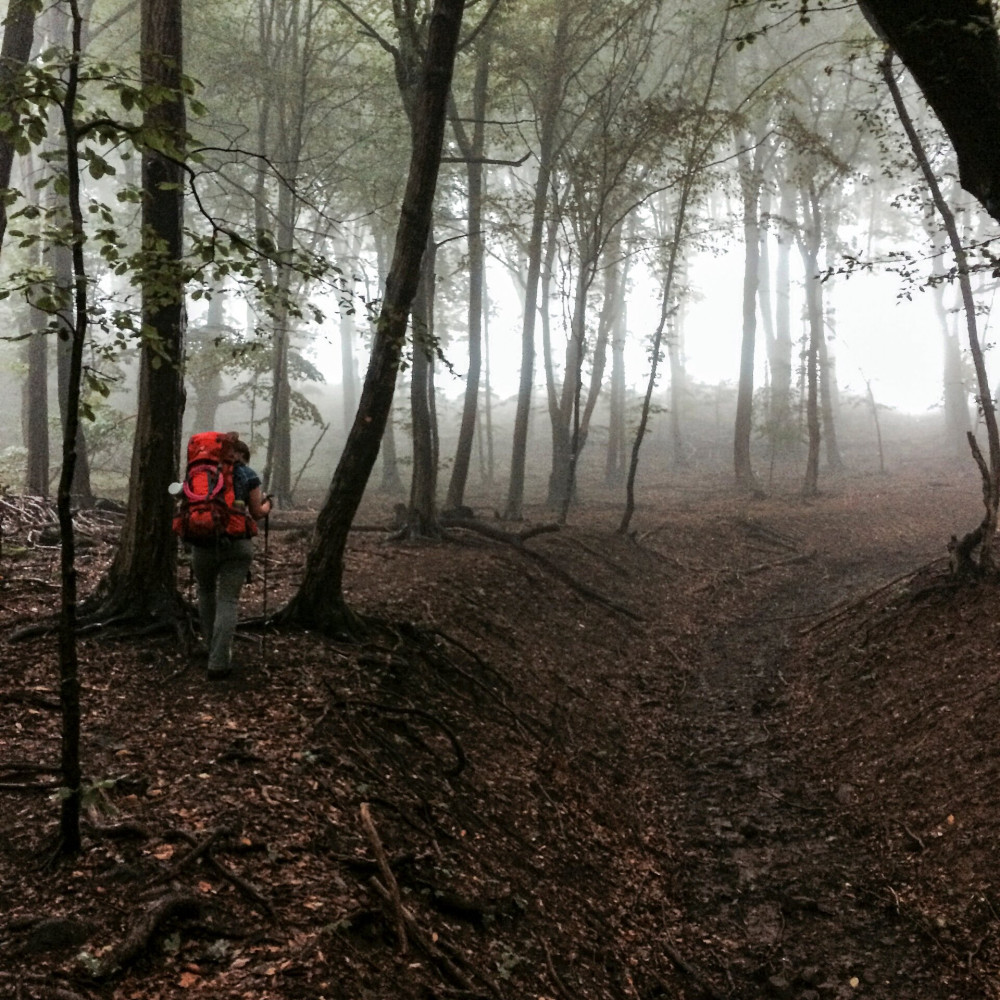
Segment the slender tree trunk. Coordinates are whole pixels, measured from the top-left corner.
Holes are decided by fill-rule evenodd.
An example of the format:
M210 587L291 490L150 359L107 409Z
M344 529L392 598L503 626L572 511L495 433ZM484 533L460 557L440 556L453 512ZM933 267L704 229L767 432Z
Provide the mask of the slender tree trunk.
M412 430L413 458L408 524L408 533L413 537L436 537L440 535L437 513L437 474L438 468L435 427L433 378L435 345L434 338L434 298L436 249L431 229L421 265L421 275L412 310L411 426Z
M485 281L485 246L482 228L484 212L484 171L482 162L485 149L485 125L491 48L488 33L479 48L473 95L473 135L467 139L464 129L456 118L455 133L467 162L468 206L468 267L469 271L468 346L469 363L460 429L446 503L447 508L454 509L463 506L479 403L480 378L482 369L483 305Z
M344 555L348 534L378 454L379 446L391 409L400 355L430 228L444 131L448 95L464 7L464 0L436 0L430 22L427 48L414 108L410 166L393 256L357 416L336 469L326 502L317 519L317 526L300 587L279 618L330 631L355 628L359 623L347 607L343 593Z
M821 439L821 421L819 395L819 365L820 343L823 337L818 267L819 236L818 201L813 191L804 189L802 202L803 216L803 231L800 247L806 278L806 294L808 329L808 344L806 352L806 420L808 435L808 447L806 469L802 490L803 495L808 497L817 496Z
M580 422L578 453L582 451L588 439L592 418L601 394L607 364L608 348L617 315L624 306L624 284L622 258L621 228L616 227L609 237L604 250L604 277L603 298L594 346L591 374L587 395Z
M718 135L718 130L709 129L707 136L703 128L707 124L707 111L714 91L723 50L728 44L727 34L731 9L727 6L720 24L710 71L689 146L686 152L666 270L663 282L660 318L652 338L650 357L650 371L636 433L633 443L626 485L626 503L617 533L627 534L635 508L635 485L638 469L640 449L648 426L653 392L655 388L664 330L672 308L674 281L680 267L689 206L695 194L695 182Z
M45 497L49 495L50 451L48 420L48 359L49 315L30 305L27 315L25 358L27 372L22 393L22 417L23 437L27 453L25 484L26 492L30 495Z
M593 279L594 267L590 249L584 243L580 249L580 260L570 325L570 336L566 349L562 390L558 405L550 414L553 424L553 460L549 486L549 503L560 511L560 523L565 523L569 506L574 497L576 460L580 443L579 427L580 401L582 386L582 366L585 352L587 307L590 286Z
M669 416L670 437L673 463L678 468L685 467L688 463L684 445L681 416L687 394L687 380L684 357L681 303L678 302L668 321L668 331L667 346L670 377Z
M739 155L741 187L743 206L744 251L745 257L743 281L742 334L734 440L734 464L736 485L739 490L752 491L760 488L752 467L751 454L757 303L759 283L760 253L759 194L762 181L759 162L760 145L751 153L746 140Z
M562 87L564 69L559 55L564 49L572 16L571 8L565 5L561 10L555 33L551 61L540 113L540 138L538 154L538 170L535 181L531 227L528 245L528 266L525 285L525 300L521 344L521 371L514 427L510 479L505 515L510 520L522 519L528 432L534 374L535 342L535 325L538 306L538 291L542 260L542 242L545 229L546 213L555 149L555 133L560 91Z
M289 371L289 357L292 319L290 313L290 301L292 268L282 259L277 268L277 302L272 330L271 402L268 425L268 441L263 478L268 490L276 497L279 506L291 506L291 387ZM289 186L294 183L294 177L283 182L278 196L278 248L282 258L293 251L296 211L296 199Z
M769 365L771 373L771 396L770 403L771 417L775 427L780 430L789 428L793 418L792 412L793 340L791 329L791 290L790 265L791 251L794 241L793 229L795 225L795 192L793 186L786 182L782 187L778 227L776 232L777 258L775 269L775 333L772 350L769 354Z
M818 361L819 365L822 423L827 465L832 472L843 472L844 465L839 446L836 429L837 415L837 391L835 358L829 346L825 325L822 318L824 297L821 280L818 276L815 281L820 285L816 290L817 303L821 314Z
M883 77L890 90L902 124L910 141L912 150L928 185L935 205L943 220L955 259L964 309L968 339L977 380L979 404L988 438L988 463L982 454L972 432L967 435L969 443L983 480L984 517L978 528L960 540L952 539L953 568L959 573L972 569L971 552L979 546L979 570L989 572L996 570L996 560L993 552L997 526L997 514L1000 503L1000 432L998 428L995 403L991 395L982 347L976 323L975 304L970 281L968 258L960 237L954 214L946 202L906 107L892 70L892 53L890 49L880 66Z
M930 289L942 336L943 374L943 393L945 424L945 441L950 452L956 457L965 457L968 447L967 436L971 426L969 415L968 396L959 334L952 324L945 303L947 287L941 250L935 245L931 255L936 280ZM936 244L928 219L927 231L929 240Z
M605 468L605 483L610 486L620 485L625 476L626 434L625 408L626 404L625 349L628 328L627 315L627 303L628 257L619 284L619 304L612 321L611 346L612 361L609 394L609 429Z
M70 0L72 53L62 111L66 159L67 198L70 222L73 282L71 299L72 319L69 332L71 348L67 373L67 397L62 446L62 465L57 494L58 519L60 528L61 610L59 637L61 728L61 769L64 788L60 818L60 851L66 854L76 854L81 848L80 816L82 799L82 773L80 740L81 718L79 667L76 639L77 621L77 575L75 563L75 540L72 513L72 500L84 348L88 330L88 287L83 248L85 237L81 199L79 138L75 119L81 51L82 19L74 0Z
M215 361L216 355L215 340L227 334L224 320L225 290L216 289L209 300L205 326L195 334L189 330L188 358L185 366L187 379L195 394L195 402L191 425L196 432L215 428L218 409L220 405L223 381L219 365Z
M361 234L359 229L345 248L344 256L353 264L350 276L345 278L343 300L340 305L340 341L342 410L346 435L357 409L358 385L355 351L357 336L357 311L359 307L358 282L353 263L361 254Z

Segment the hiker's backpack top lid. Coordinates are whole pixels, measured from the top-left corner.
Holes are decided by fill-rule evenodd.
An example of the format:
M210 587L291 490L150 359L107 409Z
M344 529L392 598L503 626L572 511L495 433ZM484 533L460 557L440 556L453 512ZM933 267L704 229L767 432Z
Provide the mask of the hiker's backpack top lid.
M176 515L173 520L173 529L184 541L197 545L213 544L227 538L247 538L257 533L256 522L247 510L245 502L235 496L233 469L238 435L233 432L210 431L193 434L188 441L186 472Z

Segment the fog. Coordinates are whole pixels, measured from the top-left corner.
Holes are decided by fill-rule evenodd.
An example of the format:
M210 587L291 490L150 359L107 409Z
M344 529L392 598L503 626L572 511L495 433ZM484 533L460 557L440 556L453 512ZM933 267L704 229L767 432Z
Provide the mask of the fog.
M806 438L808 291L820 288L825 445L834 426L847 469L889 471L915 449L961 457L962 423L974 427L977 409L952 262L936 250L944 241L875 71L878 48L855 11L824 12L807 24L768 19L764 9L721 15L725 6L635 0L609 25L595 5L579 0L561 52L552 49L559 13L540 3L499 20L490 46L461 53L453 88L456 105L435 207L432 320L433 396L440 494L454 463L470 362L471 213L481 211L484 252L483 364L468 486L470 501L501 509L510 469L522 350L533 204L543 222L529 439L529 502L545 501L563 437L583 420L580 478L621 490L623 453L631 448L650 374L651 344L662 322L663 336L640 475L647 484L693 464L723 475L732 467L743 344L755 335L751 452L758 479L789 486L801 478ZM395 28L379 14L324 7L265 52L257 18L285 24L290 12L279 4L251 8L234 2L224 10L188 10L186 57L203 110L190 116L191 142L207 150L193 164L186 209L191 240L216 229L277 239L279 252L227 270L193 269L188 293L185 432L202 429L200 413L251 441L259 468L290 466L287 491L298 503L321 498L340 455L367 365L371 328L390 254L407 154L405 122L389 56ZM21 156L12 178L22 213L3 245L0 278L13 293L1 302L0 386L7 401L0 424L0 488L25 489L29 415L42 413L52 433L49 483L58 475L59 406L52 317L28 308L24 291L54 274L33 188L46 171L38 156ZM86 432L96 493L124 497L135 421L138 340L107 319L138 308L134 274L109 268L108 238L92 224L86 247L93 321L87 353ZM136 166L123 141L87 146L108 165L84 177L88 205L107 205L122 243L134 240ZM939 128L903 78L922 134L971 245L987 246L993 228L951 181L955 165ZM98 0L90 15L91 56L135 74L135 14ZM405 350L393 411L396 489L405 494L412 452L412 340ZM994 279L988 269L974 277L979 326L992 367ZM30 335L49 340L47 392L28 389ZM472 205L466 145L481 122L483 203ZM539 97L547 73L575 80L554 112ZM946 344L963 350L946 420ZM35 49L65 40L55 15L39 20ZM292 364L278 376L272 360L280 334L291 346ZM291 422L291 453L283 459L271 429ZM308 33L322 33L329 47L308 64ZM97 86L83 95L87 113L97 113L103 99ZM275 379L286 379L291 402L280 411ZM43 140L57 164L58 128ZM758 304L750 321L744 307L748 287ZM290 289L280 317L274 304L280 288ZM750 248L760 260L748 286ZM476 66L488 83L475 92ZM375 474L370 490L391 484Z

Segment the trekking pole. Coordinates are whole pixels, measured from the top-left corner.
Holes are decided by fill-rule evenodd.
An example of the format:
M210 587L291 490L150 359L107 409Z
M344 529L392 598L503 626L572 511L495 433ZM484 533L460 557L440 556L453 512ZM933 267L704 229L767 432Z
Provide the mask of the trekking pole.
M263 669L267 670L267 604L268 582L269 540L269 511L264 520L264 547L262 580L263 584L262 611L263 622L262 631L262 653Z

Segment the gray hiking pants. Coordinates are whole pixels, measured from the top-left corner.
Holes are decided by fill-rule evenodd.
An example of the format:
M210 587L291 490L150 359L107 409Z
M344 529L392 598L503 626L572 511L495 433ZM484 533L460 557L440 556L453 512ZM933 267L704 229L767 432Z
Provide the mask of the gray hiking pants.
M250 568L253 556L253 543L251 539L235 539L213 546L192 548L192 566L198 589L198 601L201 632L209 650L208 669L210 673L227 672L231 666L231 647L237 620L239 595Z

